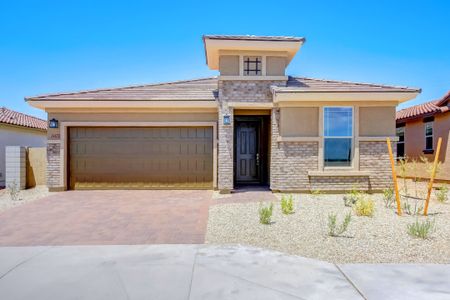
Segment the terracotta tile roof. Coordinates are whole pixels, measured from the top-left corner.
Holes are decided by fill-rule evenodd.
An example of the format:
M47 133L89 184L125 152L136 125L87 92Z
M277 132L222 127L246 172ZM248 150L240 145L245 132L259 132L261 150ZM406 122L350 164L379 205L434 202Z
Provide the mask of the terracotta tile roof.
M38 129L47 130L47 121L31 116L2 107L0 109L0 123L2 123L20 126Z
M217 92L218 86L216 77L179 81L163 83L131 86L115 88L90 90L74 92L50 94L31 97L27 97L26 100L144 100L161 101L168 100L172 101L181 100L179 101L193 100L197 101L201 100L214 101L217 97Z
M443 98L409 107L401 110L396 113L396 121L404 121L408 119L411 119L433 115L437 113L441 113L449 111L450 109L446 102L450 101L450 92L448 92Z
M205 35L204 34L203 39L210 39L231 40L241 40L262 41L285 41L300 42L304 42L305 38L301 37L287 36L266 36L244 35Z
M391 86L369 83L365 83L342 81L319 79L303 77L289 77L286 87L276 87L276 90L282 92L420 92L420 89L407 87Z
M91 90L67 93L60 93L29 97L25 98L28 100L114 100L122 100L181 101L198 100L212 101L216 100L218 96L218 81L217 77L181 81L116 88ZM275 91L286 92L392 92L420 92L420 89L372 84L366 83L358 83L342 81L337 81L299 77L290 77L286 87L274 87Z

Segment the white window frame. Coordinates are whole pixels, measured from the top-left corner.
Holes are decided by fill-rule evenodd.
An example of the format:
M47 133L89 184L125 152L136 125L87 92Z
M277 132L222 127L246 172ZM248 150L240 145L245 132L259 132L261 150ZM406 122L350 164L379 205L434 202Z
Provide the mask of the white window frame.
M328 170L333 169L333 170L340 169L354 169L354 165L355 143L355 127L354 129L355 121L355 110L354 106L342 106L337 105L333 106L323 106L322 113L322 133L323 155L323 166L324 170ZM352 113L351 122L351 136L325 136L325 112L327 108L350 108ZM346 139L350 138L351 140L350 166L325 166L325 139L327 138L346 138Z
M427 150L432 150L434 149L433 145L434 141L434 130L433 125L434 121L427 121L429 122L425 122L424 130L425 140L425 145L424 149ZM431 148L427 148L427 138L428 138L431 137ZM427 129L429 125L431 128L431 135L427 135Z
M403 144L404 153L403 157L398 157L397 155L397 159L403 159L406 155L405 156L406 152L405 145L405 140L406 136L405 133L406 129L405 131L405 126L400 126L402 127L397 127L396 130L396 136L399 137L397 134L397 132L400 128L402 130L403 134L403 141L400 141L400 138L397 142L397 148L399 144Z

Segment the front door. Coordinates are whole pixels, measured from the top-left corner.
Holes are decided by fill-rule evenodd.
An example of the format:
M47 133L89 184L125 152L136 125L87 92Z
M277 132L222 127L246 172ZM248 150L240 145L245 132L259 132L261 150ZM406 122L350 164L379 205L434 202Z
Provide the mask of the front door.
M243 121L237 123L236 134L236 158L235 165L236 183L257 183L261 181L259 143L260 122L256 121Z

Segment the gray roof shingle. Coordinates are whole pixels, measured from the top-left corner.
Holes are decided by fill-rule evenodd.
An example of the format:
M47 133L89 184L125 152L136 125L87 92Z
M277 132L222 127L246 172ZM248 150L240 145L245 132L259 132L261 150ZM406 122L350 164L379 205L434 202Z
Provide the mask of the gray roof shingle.
M67 93L60 93L43 95L25 98L28 100L106 100L156 101L215 101L218 96L218 77L211 77L209 78L170 82L164 83L132 86L116 88L91 90ZM317 79L302 77L290 77L286 86L278 86L273 88L277 91L284 92L420 92L420 89L372 84Z

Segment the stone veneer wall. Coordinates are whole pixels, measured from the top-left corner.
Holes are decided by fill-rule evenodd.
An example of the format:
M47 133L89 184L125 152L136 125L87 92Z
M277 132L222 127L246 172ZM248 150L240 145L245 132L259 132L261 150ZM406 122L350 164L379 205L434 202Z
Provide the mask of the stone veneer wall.
M360 171L371 171L370 182L370 190L379 191L389 187L393 187L392 173L387 145L385 141L378 141L376 142L373 141L369 142L360 142L359 146L360 156ZM392 149L395 156L396 150L396 143L392 143Z
M331 191L344 192L349 191L354 188L364 191L370 191L370 180L368 176L314 176L310 178L310 186L311 190Z
M47 146L47 185L50 190L61 189L63 188L60 183L60 180L62 175L60 171L61 162L60 159L60 143L48 143Z
M267 81L263 80L259 81L239 80L219 80L218 84L219 92L219 105L218 140L218 189L224 193L233 189L234 173L234 159L233 155L234 139L234 127L233 108L229 107L228 102L241 102L268 103L272 102L272 94L269 87L275 85L285 86L287 81ZM223 116L227 114L231 116L232 125L223 125Z
M272 109L271 125L271 151L270 174L270 186L272 190L289 191L306 191L310 190L308 171L318 169L318 142L278 142L277 139L279 136L279 118L280 114L278 109Z

